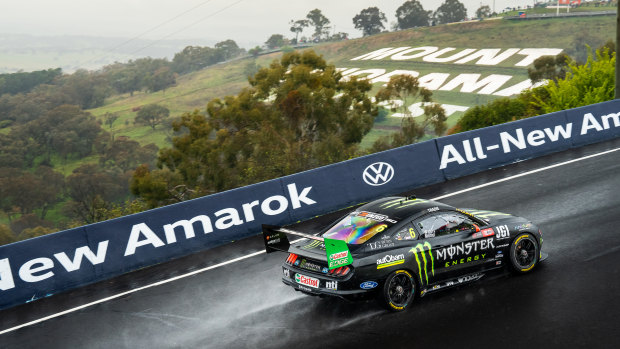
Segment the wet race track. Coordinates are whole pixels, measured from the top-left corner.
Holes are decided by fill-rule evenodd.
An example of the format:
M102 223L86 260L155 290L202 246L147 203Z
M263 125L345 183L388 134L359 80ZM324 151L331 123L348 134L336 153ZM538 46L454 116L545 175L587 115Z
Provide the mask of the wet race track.
M280 283L281 264L286 255L257 253L253 256L219 266L223 262L263 250L261 239L254 238L143 270L111 280L0 312L0 331L13 329L0 334L0 348L167 348L171 347L222 348L308 348L379 347L383 348L498 347L540 348L557 347L618 347L620 343L618 319L620 310L620 150L525 175L530 171L619 148L620 139L519 163L441 184L413 190L420 197L430 199L452 194L439 201L459 207L469 207L505 212L529 218L543 230L544 250L550 257L532 273L518 277L502 272L490 274L478 282L419 298L406 312L394 313L382 309L373 301L355 303L306 296ZM106 298L112 299L17 329L22 324ZM307 231L332 221L332 215L296 227ZM116 297L120 293L172 277L179 279ZM186 277L179 276L202 268L208 269ZM463 193L456 192L485 184L491 184ZM524 175L495 183L491 182L520 174Z

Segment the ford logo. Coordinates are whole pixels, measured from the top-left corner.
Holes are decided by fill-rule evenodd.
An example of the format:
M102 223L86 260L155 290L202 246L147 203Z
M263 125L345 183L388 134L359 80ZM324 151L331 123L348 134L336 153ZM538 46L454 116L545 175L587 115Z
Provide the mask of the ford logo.
M362 283L361 282L360 287L362 289L372 289L378 286L378 283L373 281L366 281Z
M328 273L329 269L326 267L325 266L322 270L322 273L326 273L324 274Z
M373 186L379 186L388 183L393 177L395 172L393 166L385 162L378 162L372 164L365 168L363 172L363 179L366 184Z

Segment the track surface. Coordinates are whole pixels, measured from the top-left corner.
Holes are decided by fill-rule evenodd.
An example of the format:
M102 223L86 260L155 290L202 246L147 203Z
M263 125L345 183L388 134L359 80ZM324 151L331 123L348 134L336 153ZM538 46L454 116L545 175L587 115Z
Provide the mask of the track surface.
M459 347L590 347L603 348L619 346L620 284L620 151L520 177L440 200L456 206L503 211L530 218L542 228L545 250L550 256L535 272L520 277L499 272L476 283L417 299L408 311L395 314L384 310L372 302L350 303L335 299L322 299L299 294L280 282L280 267L284 254L262 254L169 283L147 289L0 335L0 348L158 348L162 347L265 348L413 347L420 348ZM0 331L133 288L262 249L260 239L252 238L228 246L139 271L125 276L0 312ZM419 197L432 198L560 162L620 147L620 139L516 164L441 184L414 190ZM298 227L306 230L329 222L333 217L323 217Z

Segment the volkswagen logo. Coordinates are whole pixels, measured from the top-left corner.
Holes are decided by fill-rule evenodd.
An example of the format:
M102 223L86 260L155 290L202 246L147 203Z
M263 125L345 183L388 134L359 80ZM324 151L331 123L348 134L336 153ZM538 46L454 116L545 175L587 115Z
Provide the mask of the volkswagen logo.
M372 164L365 168L363 175L363 179L368 185L375 186L379 186L387 183L393 178L394 174L394 168L390 164L383 162L378 162Z

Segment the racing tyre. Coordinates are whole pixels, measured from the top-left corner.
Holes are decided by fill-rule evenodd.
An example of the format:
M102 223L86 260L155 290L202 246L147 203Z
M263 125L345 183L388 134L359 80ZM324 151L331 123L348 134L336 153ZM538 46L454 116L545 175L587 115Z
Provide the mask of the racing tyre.
M516 237L511 244L510 251L510 260L512 269L517 273L525 273L533 270L538 262L539 252L538 244L535 238L529 233L525 233Z
M383 291L383 300L384 304L389 310L396 311L403 311L413 299L416 291L415 282L411 274L405 270L398 270L391 273L387 278L384 284Z

